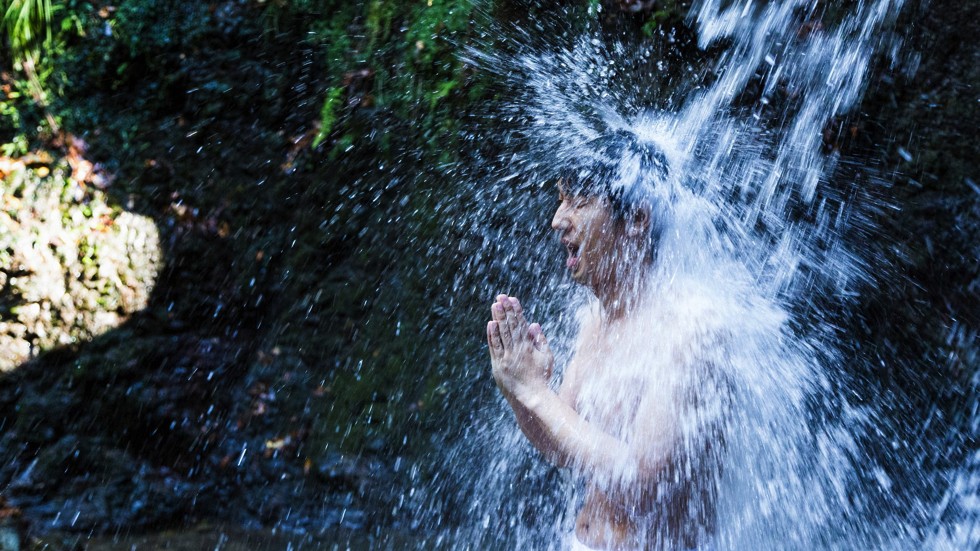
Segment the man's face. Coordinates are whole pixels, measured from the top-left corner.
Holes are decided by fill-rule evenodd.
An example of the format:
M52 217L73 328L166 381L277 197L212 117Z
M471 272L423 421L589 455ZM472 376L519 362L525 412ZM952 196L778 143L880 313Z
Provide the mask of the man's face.
M568 251L566 266L570 271L574 281L594 288L603 285L612 273L613 264L616 260L616 243L620 233L617 229L612 207L607 199L600 197L592 197L568 194L564 188L559 188L559 205L551 224L552 228L560 232L561 241Z

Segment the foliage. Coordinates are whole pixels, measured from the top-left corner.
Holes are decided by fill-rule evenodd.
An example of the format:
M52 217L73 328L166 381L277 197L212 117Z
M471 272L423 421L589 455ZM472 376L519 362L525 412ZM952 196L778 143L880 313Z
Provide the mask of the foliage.
M65 52L65 38L80 31L80 21L75 10L77 0L54 2L50 0L4 0L1 10L0 37L6 40L9 49L11 66L16 72L12 74L4 72L0 100L0 129L12 133L12 140L2 146L5 154L25 154L29 148L29 142L35 141L46 133L49 139L59 133L60 117L50 109L50 103L57 94L52 88L52 77L56 74L57 61Z
M358 123L353 120L362 115L380 112L386 115L375 120L392 120L407 127L412 138L431 151L445 151L446 142L459 129L454 123L459 117L450 106L452 99L480 89L465 65L454 53L472 38L473 18L479 16L471 0L424 0L402 3L374 0L360 4L341 2L308 0L294 3L267 3L267 19L281 26L287 20L311 20L312 33L309 42L323 52L328 71L319 133L313 147L328 143L334 147L363 144L364 136L358 136ZM329 18L313 15L331 13Z
M45 97L42 79L43 69L40 65L40 54L42 47L50 47L52 40L52 18L54 10L50 0L5 0L2 6L2 25L0 25L0 35L8 42L11 59L16 69L23 72L24 80L19 82L5 83L2 97L0 97L0 126L10 126L14 129L21 130L23 119L21 112L22 92L26 93L39 103L44 103ZM25 138L21 135L15 135L12 141L3 145L3 150L8 153L26 153Z
M140 84L147 76L175 74L184 63L183 53L223 37L215 35L259 24L265 40L275 40L283 34L305 37L306 46L316 49L322 58L320 128L312 143L314 149L325 145L335 151L366 146L384 151L405 146L387 135L392 123L404 127L406 139L438 154L437 161L449 162L447 143L455 141L460 129L459 103L467 104L485 94L481 83L455 53L473 38L474 19L483 16L471 0L443 0L342 2L335 0L251 0L230 6L175 0L131 0L112 3L71 0L6 0L3 20L5 33L18 59L28 59L24 84L10 83L32 99L33 106L16 101L16 93L0 97L4 125L18 130L31 109L47 110L34 118L47 119L53 131L63 123L79 129L112 124L120 135L131 135L136 131L127 120L102 120L98 109L79 106L88 98L60 101L66 90L97 89L123 90ZM132 101L152 103L172 97L175 76L161 79L151 78Z
M22 62L26 59L36 60L42 45L49 45L52 40L52 30L51 26L53 11L51 0L6 0L6 5L3 11L3 30L9 42L16 61Z

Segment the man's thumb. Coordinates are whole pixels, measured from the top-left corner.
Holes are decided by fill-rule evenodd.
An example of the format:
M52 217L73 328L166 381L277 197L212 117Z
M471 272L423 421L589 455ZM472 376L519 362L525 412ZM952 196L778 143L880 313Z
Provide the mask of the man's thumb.
M537 323L532 323L529 327L529 335L536 349L540 351L545 351L549 349L547 340L540 325Z

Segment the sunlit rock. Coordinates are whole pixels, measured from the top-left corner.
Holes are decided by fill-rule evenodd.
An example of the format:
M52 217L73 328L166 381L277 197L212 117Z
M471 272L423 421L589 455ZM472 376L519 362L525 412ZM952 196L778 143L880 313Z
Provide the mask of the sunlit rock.
M0 371L9 371L43 351L92 338L121 324L131 314L146 306L162 261L157 230L151 219L120 210L108 204L105 193L92 188L82 188L68 178L69 170L64 166L41 172L11 162L12 169L0 182L4 199L0 216Z

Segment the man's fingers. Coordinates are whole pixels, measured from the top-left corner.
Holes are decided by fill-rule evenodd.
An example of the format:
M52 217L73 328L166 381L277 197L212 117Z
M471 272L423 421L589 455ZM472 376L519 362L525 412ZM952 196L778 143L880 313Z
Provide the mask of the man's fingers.
M494 321L489 321L487 327L487 333L489 349L492 357L497 358L503 353L503 345L501 341L498 322Z
M519 300L514 297L510 297L510 301L516 318L516 328L518 332L522 337L527 334L527 323L525 318L523 315L523 308Z
M491 309L492 319L499 322L504 321L506 317L502 304L498 302L492 303Z
M548 343L541 326L537 323L531 323L528 328L528 335L529 339L537 350L541 351L545 351L549 349Z
M507 300L503 301L503 305L506 316L506 325L505 330L509 330L512 341L516 345L526 342L526 329L523 323L523 318L520 314L519 310L520 306L518 300L510 296Z
M523 314L523 307L518 299L500 293L492 305L491 310L493 320L502 350L508 350L522 345L528 342L535 343L535 339L528 333L528 326ZM491 328L488 324L488 340L490 337ZM537 329L540 333L540 325Z
M554 357L551 351L546 337L540 325L535 322L528 327L528 337L537 353L544 356L544 375L549 381L553 374Z
M501 342L504 349L512 347L513 339L511 333L506 312L504 306L499 302L493 304L491 308L492 312L492 316L498 329L497 334L500 335Z

